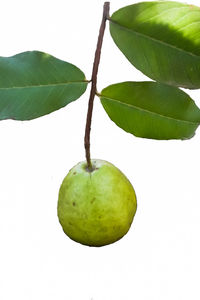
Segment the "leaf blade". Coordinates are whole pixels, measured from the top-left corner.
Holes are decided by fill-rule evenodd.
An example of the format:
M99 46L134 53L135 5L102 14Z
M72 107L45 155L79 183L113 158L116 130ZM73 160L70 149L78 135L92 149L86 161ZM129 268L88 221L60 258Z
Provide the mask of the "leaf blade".
M185 93L177 88L154 82L124 82L109 86L102 91L100 95L101 102L110 119L114 122L121 128L127 132L131 133L138 137L148 138L161 140L164 139L187 139L193 136L200 122L200 111L191 98Z
M155 80L172 85L193 89L200 87L200 8L172 1L143 2L122 8L114 13L110 20L110 30L112 38L118 47L132 64L146 75Z
M11 57L0 57L0 119L29 120L43 116L61 108L80 97L85 92L87 85L84 73L75 66L71 64L58 59L48 54L37 51L31 51L18 54Z

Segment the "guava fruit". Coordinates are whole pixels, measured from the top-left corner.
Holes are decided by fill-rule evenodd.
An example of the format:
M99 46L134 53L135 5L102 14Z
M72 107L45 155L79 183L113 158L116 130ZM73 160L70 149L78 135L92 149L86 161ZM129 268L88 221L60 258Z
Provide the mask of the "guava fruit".
M68 237L77 242L85 245L98 247L110 244L122 238L128 231L132 223L137 207L137 202L134 189L129 181L123 173L111 163L102 160L92 159L92 171L88 170L86 161L79 163L71 169L63 181L59 191L58 208L58 215L59 221L64 231Z

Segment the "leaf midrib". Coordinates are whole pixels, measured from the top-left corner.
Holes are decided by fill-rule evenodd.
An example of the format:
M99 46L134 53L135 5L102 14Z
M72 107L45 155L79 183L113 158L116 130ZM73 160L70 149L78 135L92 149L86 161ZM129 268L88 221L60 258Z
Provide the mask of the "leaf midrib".
M157 43L159 43L168 47L171 48L175 49L179 51L190 55L195 57L200 58L200 55L195 54L191 52L185 50L171 44L169 44L163 41L152 37L140 32L136 31L133 29L127 27L123 25L122 25L115 21L110 18L109 21L114 24L115 24L125 30L132 32L137 35L144 37Z
M198 123L199 122L195 122L184 120L178 119L168 116L155 112L139 107L134 105L123 102L120 101L120 100L112 98L106 96L100 95L100 97L105 99L109 101L109 100L120 104L123 105L130 107L132 109L140 110L140 111L148 113L154 115L164 118L179 122L187 123L191 124L198 125L200 122Z
M35 88L52 87L58 86L62 86L70 84L75 84L86 83L87 85L88 81L67 81L69 82L59 83L50 84L46 84L40 85L42 84L34 85L21 86L5 87L0 87L0 91L2 90L19 89Z

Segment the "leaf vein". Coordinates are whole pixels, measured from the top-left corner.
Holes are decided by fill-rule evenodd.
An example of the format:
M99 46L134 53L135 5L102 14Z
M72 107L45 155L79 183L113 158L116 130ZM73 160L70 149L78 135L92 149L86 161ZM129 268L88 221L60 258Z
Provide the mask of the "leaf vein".
M42 84L38 85L35 85L21 86L4 87L0 87L0 91L3 90L18 89L34 88L52 87L63 86L70 84L76 84L87 83L87 81L79 81L81 82L75 81L70 81L72 82L58 83L52 84L40 85Z
M200 58L200 56L191 52L185 50L173 45L167 43L161 40L156 39L145 34L126 27L116 22L111 19L110 18L111 23L112 23L120 27L124 30L129 31L135 34L136 35L141 36L153 41L164 45L170 48L172 48L184 53L186 53L192 56Z
M134 105L122 102L118 99L111 98L106 96L100 95L100 97L106 99L106 100L115 102L122 105L130 107L132 109L140 110L140 111L155 115L161 117L169 119L174 121L186 123L198 125L200 123L185 120L177 119L170 116L166 116L166 115L151 111Z

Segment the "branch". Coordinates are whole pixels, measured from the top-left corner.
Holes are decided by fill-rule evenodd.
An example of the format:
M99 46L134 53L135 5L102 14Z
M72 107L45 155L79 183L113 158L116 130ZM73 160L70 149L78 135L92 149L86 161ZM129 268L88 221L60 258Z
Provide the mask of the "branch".
M93 105L96 92L97 80L97 76L99 65L103 40L106 25L106 21L109 17L110 2L105 2L104 4L102 21L100 27L98 39L93 66L92 76L91 83L92 81L90 95L88 105L87 119L86 122L85 133L84 146L85 144L86 158L89 172L90 171L92 171L92 167L90 155L90 139L91 123L92 119Z

